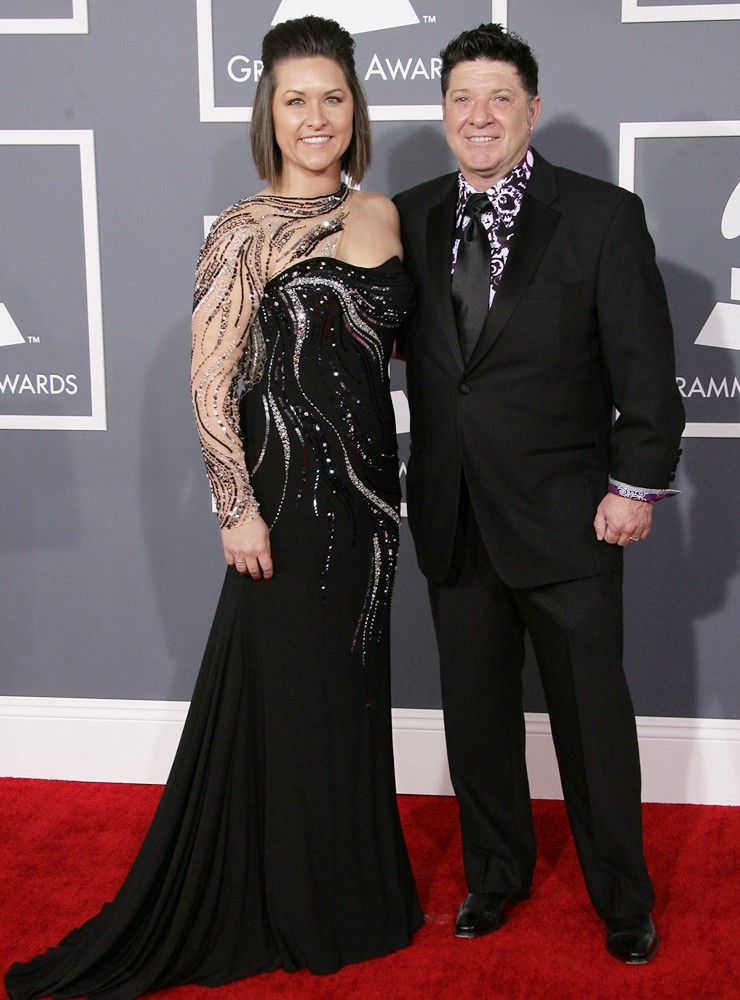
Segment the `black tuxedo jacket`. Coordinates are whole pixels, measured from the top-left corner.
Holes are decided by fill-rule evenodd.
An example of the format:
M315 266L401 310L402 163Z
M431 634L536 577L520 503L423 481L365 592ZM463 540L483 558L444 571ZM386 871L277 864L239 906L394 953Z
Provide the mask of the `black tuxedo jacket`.
M666 488L675 468L685 416L675 380L672 332L665 293L640 199L619 187L554 166L536 154L502 279L479 340L466 366L463 362L449 289L458 174L438 178L397 195L406 265L417 285L419 301L413 322L399 346L406 359L411 422L411 453L407 475L408 512L421 569L433 582L441 582L450 568L463 473L490 558L503 580L513 587L528 587L605 573L621 566L621 548L596 540L592 524L597 506L607 491L608 476L635 486Z

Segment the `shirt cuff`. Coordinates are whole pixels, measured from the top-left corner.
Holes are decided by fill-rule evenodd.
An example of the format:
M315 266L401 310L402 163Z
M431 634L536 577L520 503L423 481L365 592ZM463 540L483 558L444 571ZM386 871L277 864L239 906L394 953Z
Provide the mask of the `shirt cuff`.
M618 481L609 476L608 492L617 495L630 499L651 503L661 500L669 496L677 495L680 491L672 489L658 489L637 487Z

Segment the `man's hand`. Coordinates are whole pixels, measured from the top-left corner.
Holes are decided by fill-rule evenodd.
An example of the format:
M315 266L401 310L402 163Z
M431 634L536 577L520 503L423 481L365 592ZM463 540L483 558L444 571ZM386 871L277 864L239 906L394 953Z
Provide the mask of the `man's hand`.
M622 546L647 538L650 532L652 519L652 503L630 499L608 492L599 505L594 521L594 527L597 539Z

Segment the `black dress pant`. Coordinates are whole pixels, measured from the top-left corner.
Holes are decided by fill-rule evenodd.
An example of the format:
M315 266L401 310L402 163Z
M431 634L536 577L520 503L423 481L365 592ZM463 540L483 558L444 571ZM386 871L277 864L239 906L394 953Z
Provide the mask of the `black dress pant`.
M451 778L459 802L465 871L470 891L515 893L529 889L536 855L525 755L525 727L522 705L522 673L525 630L531 638L547 702L566 806L587 888L597 912L606 919L651 911L655 897L642 852L641 780L634 712L622 665L622 571L528 589L511 589L501 580L490 561L464 488L453 567L445 583L428 585L440 656L445 730Z

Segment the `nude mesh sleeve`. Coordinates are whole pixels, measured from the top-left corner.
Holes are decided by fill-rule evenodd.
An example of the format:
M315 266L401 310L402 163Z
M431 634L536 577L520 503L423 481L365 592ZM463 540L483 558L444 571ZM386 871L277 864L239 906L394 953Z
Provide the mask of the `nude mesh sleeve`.
M265 282L265 267L262 260L262 235L258 225L247 216L225 214L214 225L201 251L197 267L192 322L191 389L196 421L206 466L221 527L230 527L251 520L259 514L259 506L249 480L239 426L238 385L243 376L248 383L258 380L264 351L254 340L260 337L258 329L252 330Z

